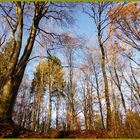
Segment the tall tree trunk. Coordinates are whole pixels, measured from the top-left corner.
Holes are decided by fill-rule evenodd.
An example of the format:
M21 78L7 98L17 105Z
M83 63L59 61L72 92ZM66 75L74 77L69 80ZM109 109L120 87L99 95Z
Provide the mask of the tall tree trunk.
M26 47L28 48L28 52L26 52L25 55L27 56L24 56L24 61L22 60L21 59L22 63L21 65L18 64L16 68L12 74L11 76L10 74L6 83L3 88L2 92L0 96L1 103L0 106L0 120L7 121L11 122L12 120L12 112L14 105L18 92L19 87L22 81L22 80L27 63L29 57L31 53L33 46L36 33L36 27L35 29L34 25L32 29L29 37L30 41L28 42ZM27 55L26 53L27 53L29 54Z
M69 55L69 60L70 58L69 62L70 60L69 65L70 65L69 72L69 99L71 114L71 118L72 116L71 121L71 129L74 130L75 128L75 114L74 101L73 97L74 95L73 90L74 92L73 87L73 75L72 60L72 50Z
M15 76L14 74L18 59L21 48L22 41L23 27L23 9L21 7L21 2L15 2L16 6L16 10L17 18L18 22L16 24L15 29L12 30L11 39L11 44L13 48L15 48L17 49L14 49L11 58L11 62L9 64L9 71L7 72L6 79L7 79L5 83L2 87L2 92L0 96L0 103L1 101L0 108L0 121L7 121L12 122L12 113L13 105L15 101L20 84L22 80L23 75L17 75ZM17 38L17 42L16 43L14 35L17 28L18 28Z
M31 112L31 129L34 130L35 130L36 120L36 97L34 97L34 101Z
M48 116L47 120L48 118L47 125L47 131L49 131L51 127L51 123L52 109L52 94L51 96L52 93L50 91L49 95L49 99L48 112Z
M84 117L85 127L87 131L88 129L88 125L87 112L87 106L86 93L86 86L84 82L83 93L84 91L84 98L83 105Z
M71 124L71 128L72 130L76 129L75 122L75 115L76 117L75 112L73 100L72 98L71 103L71 111L72 117Z
M88 124L88 130L92 130L93 128L93 121L91 120L95 119L93 117L93 107L92 96L92 92L91 94L92 90L90 88L89 81L87 81L87 100L88 98L87 103L88 113L87 111L88 120L87 118Z
M101 118L102 124L102 128L105 129L104 122L103 113L102 109L103 111L100 97L99 88L98 77L95 66L93 66L94 73L95 75L96 87L97 97L99 102L99 106Z
M101 59L101 67L103 75L104 80L105 92L106 107L107 111L107 123L106 121L107 126L107 130L110 131L111 129L111 110L109 96L108 83L107 74L106 76L105 61L105 54L104 47L101 40L101 24L100 26L101 22L100 20L98 27L98 42L101 52L101 56L102 54Z
M94 116L93 103L91 91L90 92L90 104L91 102L90 107L90 112L89 110L90 113L88 114L91 114L89 120L90 124L90 128L88 129L93 130L94 128L94 123L93 119L94 121Z
M59 130L59 111L60 99L59 95L57 95L57 99L56 108L56 129Z
M111 83L111 87L112 97L113 105L112 118L112 124L113 124L112 128L114 131L113 130L114 134L113 134L116 138L118 134L117 123L117 116L116 118L117 110L117 104L115 95L114 90L113 83L113 79L112 81L113 77L110 82ZM112 73L110 69L110 74L112 78Z
M70 130L70 108L69 99L68 99L66 107L66 129L67 131Z
M20 85L21 79L17 79L17 81L13 79L10 78L4 86L2 96L1 94L0 100L1 98L0 109L0 121L12 122L12 112L15 100L17 95L18 89Z
M115 64L114 63L114 71L117 82L115 82L117 86L120 93L121 98L123 107L126 114L126 112L127 112L124 98L122 91L120 82L116 68Z

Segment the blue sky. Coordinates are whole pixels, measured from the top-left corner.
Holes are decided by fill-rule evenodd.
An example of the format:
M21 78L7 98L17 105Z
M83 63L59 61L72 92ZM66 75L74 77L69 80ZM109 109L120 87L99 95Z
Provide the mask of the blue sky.
M94 35L95 29L94 23L90 17L84 13L80 12L80 9L79 12L77 16L76 17L77 21L76 19L76 25L74 30L76 30L74 31L80 34L84 34L89 36L90 35Z

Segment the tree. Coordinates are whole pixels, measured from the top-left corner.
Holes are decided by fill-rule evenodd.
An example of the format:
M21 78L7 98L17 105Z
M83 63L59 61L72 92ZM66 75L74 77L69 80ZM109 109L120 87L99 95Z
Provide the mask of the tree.
M95 103L99 103L99 113L101 116L102 125L102 129L105 129L104 123L103 110L101 101L102 99L100 91L101 92L100 84L101 82L99 78L101 72L100 68L99 49L95 48L91 48L92 47L91 45L89 49L89 46L86 51L86 56L84 60L86 60L81 68L83 74L81 74L83 78L82 80L83 86L83 106L85 121L86 129L95 129L95 121L96 107L94 106L98 105ZM88 121L89 120L91 121ZM90 127L87 127L88 126Z
M101 73L100 66L99 54L98 54L100 50L97 49L96 51L94 48L94 51L89 52L87 58L88 56L89 61L88 59L89 62L88 63L90 64L91 70L95 78L94 82L95 80L95 86L93 83L92 85L95 89L97 93L98 103L99 101L99 107L101 118L102 124L102 128L105 129L104 120L103 114L103 110L101 100L100 89L99 82L100 84L99 74Z
M83 42L81 38L82 37L78 37L71 33L67 33L66 34L65 33L63 38L64 46L64 55L65 55L68 67L68 76L67 89L66 93L67 91L67 96L68 100L67 105L67 111L66 115L67 125L66 123L67 130L70 129L75 130L73 129L77 129L76 123L77 125L78 123L76 117L76 113L74 103L75 84L73 78L74 80L74 69L73 71L74 65L74 61L75 51L80 48L81 48L82 42ZM71 123L69 119L73 120L71 121Z
M31 110L30 106L32 98L32 94L30 94L30 91L31 81L28 79L29 75L25 75L19 89L19 93L16 99L15 105L14 108L12 115L12 117L15 123L19 125L20 127L29 128L31 115Z
M102 72L104 80L105 94L106 105L107 115L107 130L111 130L111 108L109 98L109 93L108 82L106 70L105 65L106 61L105 46L104 46L106 42L109 39L110 35L110 31L109 33L105 38L105 30L108 26L109 28L110 22L109 24L107 13L106 13L108 8L110 7L111 3L109 2L98 2L96 3L88 3L88 9L86 8L85 7L84 12L90 16L94 22L97 30L97 35L98 45L100 49L101 53L101 60L100 60Z
M120 98L121 96L121 100L124 110L125 114L127 110L126 105L126 104L123 91L122 88L122 83L123 85L122 78L119 74L119 67L121 67L121 64L122 66L124 62L122 61L121 60L122 56L121 58L122 49L119 49L116 43L112 43L114 44L111 44L110 49L108 49L108 56L106 57L108 57L109 69L108 67L111 77L111 81L112 79L114 83L117 87L119 92ZM119 65L120 61L122 63ZM116 106L115 103L114 105ZM111 84L113 84L112 82ZM110 60L112 61L109 61Z
M138 138L140 135L140 131L139 127L140 119L139 113L128 110L127 114L126 114L125 129L127 130L125 130L127 137L133 137Z
M139 43L140 39L139 30L140 26L139 25L140 13L139 11L140 7L139 3L135 2L131 3L118 3L114 5L114 8L111 8L108 12L109 18L111 22L112 28L113 29L112 32L113 38L115 38L119 45L119 47L123 49L123 51L122 55L128 58L135 64L139 67L140 66L139 62L139 58L137 56L140 52L140 47ZM115 16L112 16L112 13L117 10L120 9Z
M1 61L0 66L0 91L2 91L2 88L5 83L7 78L6 77L5 75L7 74L8 66L10 62L10 58L11 60L10 56L12 55L11 48L12 50L10 43L11 42L4 44L6 45L1 46L0 57L0 63Z
M47 130L49 130L51 126L51 120L52 104L52 99L53 93L55 93L56 92L58 97L63 94L64 83L63 74L64 76L63 72L60 60L59 60L55 57L54 56L52 57L48 60L48 67L49 71L47 72L48 74L49 80L48 78L49 92L49 102L48 117L48 123ZM56 112L58 113L58 112L59 110L59 103L58 99L60 98L57 98L57 106L58 104ZM56 118L57 116L58 118L58 114L57 114ZM56 122L57 124L58 126L58 122Z
M75 4L69 3L64 3L42 2L33 2L29 3L23 2L11 2L9 3L2 3L0 4L1 16L5 21L9 28L9 32L11 32L11 36L9 37L10 43L11 48L13 48L11 51L12 53L10 57L10 61L5 75L6 81L3 86L1 91L0 98L0 120L3 121L12 122L12 120L11 116L15 100L17 96L19 87L21 83L24 73L36 39L38 34L43 33L47 36L49 36L48 35L55 39L55 33L45 31L41 26L41 20L43 20L47 21L47 24L50 20L57 23L66 24L72 24L73 19L71 15L72 10L70 9L75 6ZM23 39L24 35L23 32L25 31L26 27L30 27L28 28L29 30L26 39L26 44L23 44ZM26 13L31 13L31 15L27 15ZM30 23L27 22L29 19Z
M140 7L139 3L135 2L131 3L126 3L125 5L121 3L117 3L113 8L109 10L108 14L111 21L112 26L113 25L112 29L113 27L116 36L119 40L129 45L139 51L140 51L140 44L139 46L140 36L139 32L140 24L139 20L140 18ZM115 12L113 11L118 11L115 15L111 13ZM119 11L117 10L120 9Z
M32 111L32 119L33 125L32 129L36 130L35 129L36 124L36 120L39 120L36 118L38 115L38 119L40 113L38 111L40 110L40 106L43 96L44 93L45 95L45 92L48 92L49 96L48 94L49 101L48 106L47 129L48 130L49 130L51 126L51 122L52 116L51 118L52 108L52 96L53 98L54 94L58 94L55 96L60 97L58 96L63 95L63 90L65 82L64 83L63 75L64 75L62 67L61 62L57 57L53 56L51 56L48 60L42 61L41 61L37 67L35 75L32 86L32 89L35 94L34 105ZM57 109L57 114L59 110L59 103L58 104ZM58 100L59 98L57 100L57 102L59 102Z
M90 130L94 129L94 118L93 103L93 98L94 100L93 95L93 82L92 73L88 72L91 71L90 66L87 66L86 64L84 65L80 68L82 72L81 75L82 75L81 79L82 77L82 89L81 87L83 95L80 96L82 96L82 100L81 103L82 101L83 113L84 117L85 125L86 130Z
M32 88L32 94L36 94L34 95L34 99L32 108L31 123L31 128L34 130L38 130L35 128L38 128L37 124L39 124L38 120L39 122L40 112L40 108L43 97L43 93L45 92L46 84L47 84L45 67L43 62L40 62L36 69L36 71L34 75L34 79L33 80L31 90Z

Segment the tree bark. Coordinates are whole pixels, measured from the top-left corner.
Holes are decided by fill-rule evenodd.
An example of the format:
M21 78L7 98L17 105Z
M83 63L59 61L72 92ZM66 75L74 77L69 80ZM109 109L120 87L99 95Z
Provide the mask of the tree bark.
M1 120L8 122L6 121L11 122L12 120L12 112L14 105L18 92L19 87L21 82L22 82L22 80L27 63L28 60L32 50L34 43L34 41L36 34L37 29L36 29L34 25L33 24L31 31L26 47L27 49L28 47L28 49L24 55L23 54L23 59L21 59L22 63L23 64L18 63L17 66L11 75L9 75L8 79L3 88L1 95L0 100L2 104L0 104L0 120L3 121Z
M56 108L56 129L59 130L59 111L60 99L59 95L57 95L57 99Z
M52 110L52 102L51 97L52 99L51 92L49 96L49 101L48 112L48 116L47 120L48 118L47 127L47 131L49 131L51 127L51 118L52 114L51 116Z
M115 83L117 86L120 93L121 98L123 107L126 114L127 111L124 98L122 91L120 82L116 68L115 63L114 65L114 72L116 77L117 83L115 81Z
M99 103L100 112L102 124L103 129L105 129L104 122L103 114L101 101L100 97L99 88L98 77L95 66L93 66L93 68L95 76L96 86L97 96Z
M99 20L100 21L98 25L98 42L101 52L101 56L102 54L101 59L101 67L103 75L105 90L105 98L106 102L107 116L107 123L106 121L107 126L107 130L110 131L111 129L111 110L109 98L108 82L107 75L106 76L105 62L105 53L103 44L101 40L101 21ZM101 18L100 15L99 17Z
M0 109L0 119L1 121L12 122L12 112L16 98L17 94L18 94L18 90L21 82L22 81L23 73L21 73L21 74L13 78L9 77L9 79L5 85L4 84L2 95L1 93L0 102L1 100ZM23 70L22 72L24 72Z

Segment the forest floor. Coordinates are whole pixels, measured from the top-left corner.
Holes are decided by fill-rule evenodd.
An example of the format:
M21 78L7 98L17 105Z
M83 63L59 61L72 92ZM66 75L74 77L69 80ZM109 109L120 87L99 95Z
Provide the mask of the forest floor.
M75 131L60 131L54 130L56 129L49 131L51 132L36 132L22 128L17 127L19 126L7 124L6 123L4 124L0 123L0 138L110 138L111 136L105 131L91 131L83 130L77 131L79 130Z

